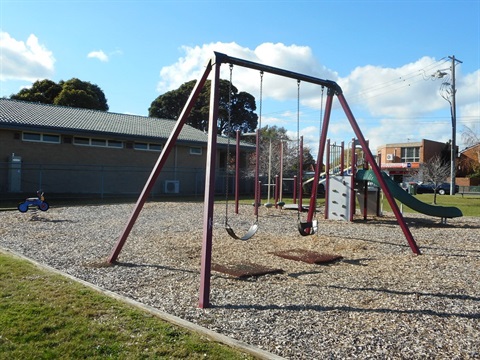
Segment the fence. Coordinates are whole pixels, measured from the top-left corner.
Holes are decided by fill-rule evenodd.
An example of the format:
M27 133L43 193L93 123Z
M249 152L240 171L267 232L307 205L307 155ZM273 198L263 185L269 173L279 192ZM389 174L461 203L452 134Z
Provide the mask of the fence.
M130 166L80 165L68 164L34 164L22 163L19 167L13 168L9 162L0 163L0 194L18 193L35 194L38 189L42 189L45 193L54 194L93 194L102 197L116 195L136 195L141 192L153 168ZM151 191L152 196L164 194L187 196L203 196L205 187L205 168L163 168ZM227 174L221 168L216 174L215 193L225 195ZM243 177L239 189L242 194L252 194L254 187L254 178ZM234 187L234 174L228 176L228 185L229 193L233 195Z
M480 186L459 186L459 191L458 193L463 195L464 194L479 194L480 196Z

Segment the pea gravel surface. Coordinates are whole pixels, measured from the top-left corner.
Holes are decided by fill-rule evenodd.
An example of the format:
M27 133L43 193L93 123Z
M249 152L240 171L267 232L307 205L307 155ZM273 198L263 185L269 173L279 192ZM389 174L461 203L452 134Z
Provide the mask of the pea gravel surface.
M16 252L78 278L287 359L480 359L480 218L468 217L450 219L442 225L440 219L405 213L405 219L423 255L413 254L400 227L391 213L365 221L359 217L352 222L324 220L320 209L318 234L304 237L297 232L297 211L260 208L258 233L248 241L233 240L224 230L225 204L215 204L212 263L225 267L254 264L273 269L282 269L281 273L242 278L212 271L209 308L199 309L200 268L203 232L203 203L147 202L142 210L115 264L111 267L105 264L134 207L132 204L60 207L51 206L47 213L30 209L26 214L15 211L0 211L0 247ZM321 265L285 259L273 253L291 250L342 256L342 260ZM239 235L246 232L255 219L251 206L242 205L238 215L229 207L229 223Z

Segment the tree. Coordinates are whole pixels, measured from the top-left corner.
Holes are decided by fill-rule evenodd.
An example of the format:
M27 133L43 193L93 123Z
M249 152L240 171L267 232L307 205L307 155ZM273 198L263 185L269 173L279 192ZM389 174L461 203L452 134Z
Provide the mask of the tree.
M261 128L260 133L260 164L259 168L261 176L268 176L269 162L271 169L271 175L274 176L280 173L281 156L281 146L284 146L283 153L283 158L284 170L290 167L289 160L288 160L290 152L288 145L288 141L290 140L286 134L286 128L274 126L269 127L268 125Z
M73 78L65 82L60 81L59 85L62 85L62 90L58 96L54 99L54 104L59 105L107 111L108 109L107 101L103 92L97 85L82 81L76 78Z
M268 177L270 166L270 174L272 178L280 174L282 146L283 146L283 173L285 177L292 177L298 173L299 158L298 155L298 145L297 141L293 141L288 137L286 128L267 125L260 130L261 135L259 149L260 153L259 166L259 176L266 178ZM315 161L308 146L303 148L303 171L311 171L315 168ZM255 166L256 156L253 152L249 158L248 175L253 177ZM251 136L241 139L251 143L255 143L255 136Z
M48 79L36 81L30 89L22 89L19 93L10 96L11 99L67 106L91 109L105 111L109 109L106 98L102 90L96 85L89 82L82 81L76 78L73 78L67 81L60 81L58 84Z
M472 146L476 145L480 143L480 136L471 128L465 125L462 134L462 138L467 145L468 146ZM479 160L480 162L480 157Z
M255 112L256 108L255 99L252 95L246 92L238 92L238 89L226 80L220 80L219 87L219 110L217 122L217 133L231 136L233 137L237 129L243 133L254 131L258 123L258 116ZM152 103L148 111L151 117L163 118L177 120L185 105L195 85L196 81L192 80L181 85L178 89L170 91L157 97ZM198 98L187 119L187 124L203 131L208 130L208 122L210 106L210 97L211 81L207 81ZM229 119L229 107L231 116L231 128L228 127ZM229 89L231 89L230 98L229 95Z
M32 87L23 89L18 93L10 96L11 99L33 102L48 104L53 104L55 99L62 90L61 86L50 80L44 79L45 80L40 80L33 83Z
M466 157L461 157L459 165L463 172L469 174L468 177L480 177L480 145L480 136L472 129L464 125L464 130L462 134L462 138L468 147L472 147L474 149L470 150L474 153L474 156Z
M432 182L434 185L434 198L433 203L436 204L437 188L440 184L444 182L450 174L450 166L449 162L445 162L439 155L435 155L423 164L421 168L420 172L423 176L424 182Z

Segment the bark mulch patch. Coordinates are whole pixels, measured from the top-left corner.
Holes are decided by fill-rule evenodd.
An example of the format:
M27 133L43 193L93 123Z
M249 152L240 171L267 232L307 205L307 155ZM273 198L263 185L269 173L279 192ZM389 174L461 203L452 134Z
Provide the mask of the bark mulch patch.
M281 269L273 268L266 267L261 265L250 263L244 263L246 264L224 265L216 264L212 264L211 269L214 271L222 273L233 276L239 278L245 278L249 277L260 276L270 274L277 274L285 272Z
M327 264L335 262L341 260L342 256L330 254L325 254L307 250L301 249L294 249L290 250L272 252L271 254L287 259L305 262L311 264Z

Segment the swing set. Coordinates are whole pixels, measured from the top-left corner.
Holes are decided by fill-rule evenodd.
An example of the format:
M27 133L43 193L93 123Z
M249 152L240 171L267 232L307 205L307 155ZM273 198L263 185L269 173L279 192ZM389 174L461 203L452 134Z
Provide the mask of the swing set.
M245 241L251 239L256 233L259 227L258 208L261 202L259 190L261 184L258 179L260 156L260 146L261 136L258 130L256 133L256 151L255 184L259 184L255 188L254 203L256 220L243 236L238 236L228 222L229 217L228 213L229 193L228 163L230 165L230 136L228 137L227 148L227 165L225 168L225 186L226 190L225 205L225 218L224 225L227 232L233 239ZM315 218L312 221L302 222L300 215L303 210L302 199L302 181L294 183L294 191L298 197L297 216L298 230L301 236L307 236L316 234L318 230L318 222ZM298 171L297 178L303 179L303 137L299 136L300 130L300 82L298 79L297 84L297 137L298 163ZM231 110L232 104L231 99L232 73L233 65L230 63L229 96L228 119L227 129L229 134L232 134L231 119ZM260 71L260 80L259 123L258 129L261 129L262 116L263 80L263 71ZM238 196L239 182L238 178L239 172L239 159L237 156L235 164L236 166L235 172L236 176L235 185L236 193L235 197L236 205L236 212L238 215ZM270 189L271 185L270 166L271 166L269 156L268 185L268 201L265 205L268 209L274 205L270 203ZM321 95L321 101L320 120L323 112L323 104L324 86L322 86ZM237 131L237 143L236 154L239 155L239 134ZM278 178L275 185L277 190L280 184L283 179ZM285 203L276 200L275 202L276 206L281 205ZM283 170L283 154L281 154L281 167ZM275 198L281 197L280 192L278 192ZM281 153L283 153L283 143L282 145ZM271 141L270 143L270 153L271 151Z
M343 95L341 87L334 81L322 79L229 56L215 51L213 57L209 60L201 77L195 85L142 191L131 214L108 259L108 263L114 263L118 257L131 231L136 220L173 148L190 112L213 69L211 85L206 167L201 262L199 300L199 308L206 308L210 306L210 287L212 251L213 224L215 185L215 168L217 148L217 121L219 113L219 98L220 70L222 64L234 65L260 71L262 79L264 72L296 80L298 85L302 82L314 84L327 89L327 95L319 142L318 152L307 217L304 223L299 222L299 231L303 231L305 235L310 235L316 232L313 219L316 209L316 198L326 143L329 123L334 96L336 96L364 152L366 159L370 164L382 190L385 195L413 253L420 255L420 251L388 187L361 131ZM233 230L226 221L225 227L230 236L243 240L250 238L254 235L258 228L257 220L243 236L237 236ZM259 198L258 169L256 169L255 180L255 213L258 221L258 202ZM258 168L258 152L260 137L259 128L256 133L257 153L257 163Z

